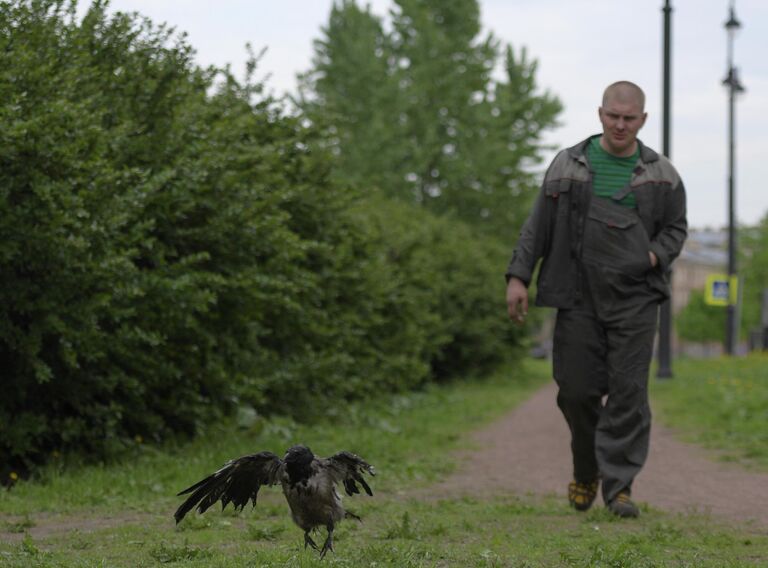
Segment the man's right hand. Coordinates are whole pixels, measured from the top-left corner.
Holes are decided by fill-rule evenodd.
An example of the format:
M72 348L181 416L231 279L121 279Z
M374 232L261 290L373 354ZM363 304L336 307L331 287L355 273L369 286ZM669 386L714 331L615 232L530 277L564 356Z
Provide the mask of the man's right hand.
M518 324L524 323L528 308L528 291L526 285L519 279L515 277L511 277L507 286L506 295L509 317Z

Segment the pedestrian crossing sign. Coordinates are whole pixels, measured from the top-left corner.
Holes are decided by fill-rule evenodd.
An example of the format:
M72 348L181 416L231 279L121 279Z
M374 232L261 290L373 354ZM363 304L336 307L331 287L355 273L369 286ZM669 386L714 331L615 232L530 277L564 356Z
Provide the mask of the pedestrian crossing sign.
M711 274L707 277L705 293L705 304L713 306L722 306L735 305L737 302L738 286L738 276L729 276L725 274Z

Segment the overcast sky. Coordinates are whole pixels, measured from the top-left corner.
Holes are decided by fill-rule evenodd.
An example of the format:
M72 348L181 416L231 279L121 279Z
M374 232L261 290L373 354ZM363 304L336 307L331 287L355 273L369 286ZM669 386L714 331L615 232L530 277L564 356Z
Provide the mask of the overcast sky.
M560 119L562 124L547 136L547 141L560 147L573 144L600 129L597 112L603 87L616 80L628 78L646 90L648 120L639 137L647 144L661 151L662 69L662 0L480 0L483 36L490 31L505 44L527 48L530 57L538 59L538 84L560 97L565 107ZM670 0L673 7L672 158L687 186L689 222L693 227L719 227L727 224L727 89L720 83L726 74L726 35L723 25L727 19L729 0ZM296 74L310 67L313 43L326 23L334 0L111 0L111 10L136 11L186 32L201 65L231 63L235 72L243 69L248 41L257 49L268 47L260 68L262 74L271 74L267 84L276 95L296 90ZM741 224L756 224L768 211L768 0L736 0L736 14L743 26L735 38L735 61L747 91L737 100L737 218ZM375 14L386 17L394 5L393 0L365 0Z

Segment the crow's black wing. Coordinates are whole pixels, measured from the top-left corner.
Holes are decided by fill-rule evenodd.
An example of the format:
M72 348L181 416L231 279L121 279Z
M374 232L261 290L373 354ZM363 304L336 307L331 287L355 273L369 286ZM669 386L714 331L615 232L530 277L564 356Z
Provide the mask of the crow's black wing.
M321 460L327 469L333 480L338 483L343 483L345 490L348 495L359 494L358 482L369 496L372 496L372 491L361 474L368 473L373 476L376 473L373 467L357 455L346 451L342 451L328 458Z
M249 499L255 507L258 491L262 485L277 485L284 463L275 453L265 451L231 460L216 472L181 492L177 495L191 494L177 510L174 515L177 523L191 510L197 505L197 512L202 513L220 499L223 508L232 501L236 509L242 509Z

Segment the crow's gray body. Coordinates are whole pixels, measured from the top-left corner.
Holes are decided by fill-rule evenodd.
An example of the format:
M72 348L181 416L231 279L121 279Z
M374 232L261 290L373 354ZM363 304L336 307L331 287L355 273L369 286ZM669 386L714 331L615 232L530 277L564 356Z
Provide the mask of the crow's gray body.
M330 475L315 463L311 477L292 485L286 473L281 480L283 492L289 505L294 522L306 532L318 526L325 526L328 522L337 523L345 517L345 513L340 496Z
M221 501L222 508L232 501L236 509L242 509L250 499L254 507L260 486L280 484L291 511L292 519L304 532L305 546L317 547L310 535L311 531L324 526L329 533L321 550L321 557L329 550L333 550L333 532L336 524L347 517L360 518L344 509L337 485L342 483L348 495L359 493L358 482L369 496L373 494L361 473L375 475L374 468L357 455L344 451L327 458L318 458L305 446L295 446L289 449L282 460L270 452L262 452L231 460L223 467L206 478L179 493L179 495L192 493L174 514L177 523L194 507L201 514L217 501Z

